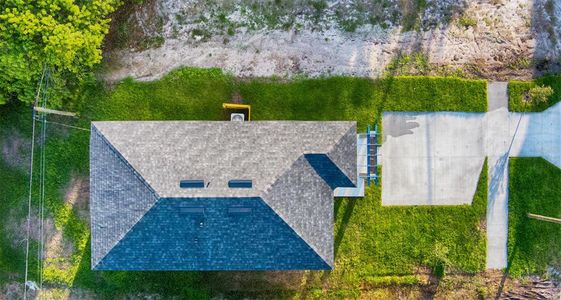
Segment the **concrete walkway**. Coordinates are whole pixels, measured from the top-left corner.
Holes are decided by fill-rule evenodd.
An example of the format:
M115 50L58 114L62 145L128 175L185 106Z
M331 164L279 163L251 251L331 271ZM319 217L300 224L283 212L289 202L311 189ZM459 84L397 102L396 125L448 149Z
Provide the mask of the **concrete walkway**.
M561 102L542 113L510 113L507 109L506 85L502 83L491 83L488 90L489 96L489 106L495 109L487 113L456 113L444 112L424 113L390 112L383 113L384 142L381 149L383 174L382 199L383 205L451 205L468 204L472 201L485 157L488 157L488 204L487 217L488 249L487 268L506 268L507 257L506 248L508 228L508 157L542 157L561 168Z
M508 110L508 94L507 89L508 83L504 82L493 82L488 84L488 108L490 112L487 116L487 123L486 152L488 159L488 196L486 220L487 226L487 251L486 264L488 269L501 269L507 267L507 246L508 224L508 181L509 177L508 166L508 161L511 139L509 134L510 130L509 114Z

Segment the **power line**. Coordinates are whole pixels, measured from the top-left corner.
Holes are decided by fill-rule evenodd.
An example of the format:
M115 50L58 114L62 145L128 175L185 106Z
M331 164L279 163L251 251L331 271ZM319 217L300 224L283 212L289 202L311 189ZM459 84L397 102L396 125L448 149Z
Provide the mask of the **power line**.
M47 123L56 124L62 126L87 131L91 131L88 129L56 122L47 121L47 114L54 114L68 116L76 116L75 113L53 110L47 108L50 71L48 67L44 65L32 111L32 139L30 165L29 194L28 203L27 231L24 292L24 299L27 299L27 289L33 290L42 289L43 285L44 254L45 232L44 224L46 189L46 147ZM29 281L29 253L31 234L31 218L33 190L33 171L35 142L36 120L41 123L41 129L40 134L41 142L39 183L39 211L40 219L38 236L37 259L37 273L38 287L33 281Z
M91 131L90 129L81 127L74 126L66 124L50 121L44 121L47 123L59 125L64 127L68 127L71 128L86 131Z
M39 238L40 236L38 251L38 269L39 285L39 289L42 289L43 277L43 263L44 241L44 207L45 199L46 165L46 154L45 150L46 146L46 122L47 114L43 112L42 117L41 136L42 142L41 155L41 159L40 194L40 227ZM42 107L46 108L48 98L48 94L49 78L50 72L48 68L46 72L45 84L45 88L43 91Z
M32 139L31 143L30 166L29 193L28 200L28 205L27 228L26 251L25 273L24 278L24 299L27 299L27 292L29 261L29 245L30 233L31 211L32 188L33 178L33 171L34 153L35 131L35 112L33 109L32 114ZM41 89L41 85L45 74L45 66L43 70L38 89L35 101L37 103Z
M46 147L47 123L56 124L62 126L87 131L91 131L88 129L56 122L47 121L47 114L53 114L76 117L75 113L60 111L47 108L50 73L50 69L44 65L32 111L32 141L30 165L29 195L28 202L27 232L26 247L25 275L24 290L24 299L27 299L28 285L31 290L42 289L43 285L44 253L45 233L44 224L46 189ZM39 283L39 287L33 282L28 280L29 276L29 247L31 235L31 219L33 187L33 173L36 121L41 122L41 130L40 134L41 140L39 187L39 209L40 221L39 225L37 255L37 277Z

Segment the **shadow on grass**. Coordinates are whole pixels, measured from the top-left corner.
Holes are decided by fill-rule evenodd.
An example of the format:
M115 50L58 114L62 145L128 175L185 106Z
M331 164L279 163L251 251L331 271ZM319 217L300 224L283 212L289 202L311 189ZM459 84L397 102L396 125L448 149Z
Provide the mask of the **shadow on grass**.
M334 239L334 258L336 259L338 256L338 250L339 252L341 242L343 238L350 219L354 210L356 204L357 198L347 198L345 199L337 199L336 204L335 218L337 219L342 200L348 202L343 213L342 219L338 229L337 228L337 233Z

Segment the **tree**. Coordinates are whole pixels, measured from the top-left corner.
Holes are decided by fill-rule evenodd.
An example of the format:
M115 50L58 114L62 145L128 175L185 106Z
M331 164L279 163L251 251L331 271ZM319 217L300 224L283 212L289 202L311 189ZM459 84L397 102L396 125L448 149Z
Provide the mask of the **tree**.
M16 99L27 103L31 103L44 66L48 66L51 71L51 98L60 100L71 98L73 87L102 60L101 46L104 38L108 32L110 20L109 16L120 4L121 0L0 0L0 104L4 103L9 100ZM56 106L60 103L51 103Z

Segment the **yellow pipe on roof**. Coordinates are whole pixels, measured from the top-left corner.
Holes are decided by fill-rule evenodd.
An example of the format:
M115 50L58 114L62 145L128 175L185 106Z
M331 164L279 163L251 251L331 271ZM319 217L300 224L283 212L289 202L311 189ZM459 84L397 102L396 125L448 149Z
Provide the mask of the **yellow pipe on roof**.
M227 103L223 103L223 108L226 109L248 109L248 121L252 120L251 119L251 106L246 104Z

